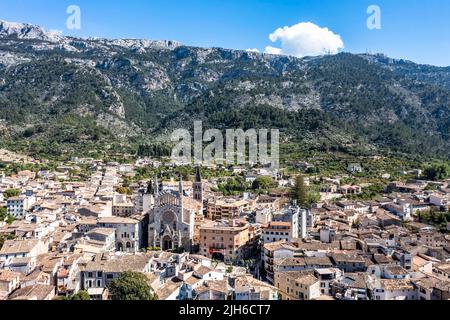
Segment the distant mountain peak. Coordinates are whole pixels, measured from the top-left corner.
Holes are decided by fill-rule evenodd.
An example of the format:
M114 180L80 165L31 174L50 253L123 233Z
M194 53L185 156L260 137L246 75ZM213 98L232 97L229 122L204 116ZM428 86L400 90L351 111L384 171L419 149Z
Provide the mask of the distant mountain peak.
M26 23L8 22L9 21L0 20L0 37L16 37L19 39L33 39L51 42L58 42L65 38L57 31L48 31L38 26Z
M7 22L9 21L0 20L0 38L4 37L15 37L18 39L29 39L45 41L55 43L63 42L66 38L58 31L46 30L39 26L27 23ZM173 50L182 45L180 42L171 40L157 40L159 41L143 39L117 39L95 38L91 37L86 40L95 40L122 47L139 51L149 48L156 49L164 49Z

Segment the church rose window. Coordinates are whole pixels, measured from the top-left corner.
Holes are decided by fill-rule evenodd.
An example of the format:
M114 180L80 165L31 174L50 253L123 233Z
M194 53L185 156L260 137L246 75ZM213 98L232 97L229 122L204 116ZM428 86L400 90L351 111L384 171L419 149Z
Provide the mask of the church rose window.
M168 211L163 214L163 222L166 224L172 224L175 220L175 216L173 212L169 211Z

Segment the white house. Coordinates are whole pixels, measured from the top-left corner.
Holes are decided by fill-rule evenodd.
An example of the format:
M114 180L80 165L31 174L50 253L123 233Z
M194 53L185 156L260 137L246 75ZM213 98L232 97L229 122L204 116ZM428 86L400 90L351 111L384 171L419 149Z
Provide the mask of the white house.
M16 272L8 270L0 270L0 301L1 299L6 297L15 290L20 287L20 278L23 277L23 274Z
M375 300L418 300L418 293L417 289L409 279L382 279L380 280L375 280L372 291L372 298Z
M4 244L0 251L0 263L6 263L6 264L15 258L35 258L39 255L48 252L48 245L44 242L40 240L34 239L29 239L27 240L7 240Z
M256 218L255 216L256 223L262 224L266 224L272 221L273 215L272 210L266 207L262 208L260 208L256 210Z
M116 250L126 252L138 252L141 247L142 237L142 228L141 221L132 218L112 217L105 217L98 220L98 226L104 228L111 228L115 229L116 243Z
M361 165L360 164L352 163L354 164L349 164L347 168L347 171L350 173L361 173L363 170Z
M86 237L90 240L92 240L96 242L98 242L98 244L103 244L106 251L114 251L116 246L115 235L115 229L109 228L96 228L86 233Z
M320 230L320 241L324 243L330 243L334 241L336 237L336 229L327 227L322 227Z
M7 200L7 209L8 215L10 215L17 219L21 219L25 217L26 212L32 207L36 200L34 196L20 196L16 197L12 197L8 199Z
M443 195L445 194L432 193L434 194L430 195L429 202L434 205L437 206L446 206L450 204L449 197L447 194Z
M109 260L103 261L90 261L80 265L81 279L82 287L84 290L88 290L92 288L105 288L109 286L113 280L118 278L123 272L130 271L145 273L149 273L151 268L150 257L146 255L129 255L116 257Z

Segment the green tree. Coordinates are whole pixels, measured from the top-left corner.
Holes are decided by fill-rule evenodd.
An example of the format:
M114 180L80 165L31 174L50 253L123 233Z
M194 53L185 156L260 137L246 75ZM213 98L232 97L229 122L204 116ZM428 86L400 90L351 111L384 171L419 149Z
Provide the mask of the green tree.
M11 225L15 220L15 218L13 216L9 215L8 215L6 219L6 222Z
M320 194L315 192L309 192L307 195L307 207L311 207L312 205L317 203L320 202L321 198Z
M60 300L71 300L75 301L82 300L88 301L86 300L91 300L89 295L87 291L81 290L75 294L71 296L65 297L61 297L57 299Z
M243 177L239 176L235 176L237 177L232 177L226 180L226 181L227 182L218 184L217 189L221 192L226 196L239 194L240 193L246 191L247 187L246 183Z
M5 199L10 199L8 198L19 196L21 193L22 192L18 189L8 189L4 191L4 195Z
M114 280L109 287L110 292L112 295L113 300L155 300L158 298L153 294L151 289L144 274L137 272L128 271L123 273L120 277Z
M259 176L253 181L252 188L254 190L260 189L267 190L274 187L275 185L275 184L272 178L267 176Z
M7 217L7 209L4 207L0 207L0 221L4 221Z
M87 291L84 291L82 290L72 296L71 299L72 300L91 300L90 297L90 296Z
M448 178L450 175L450 168L447 164L443 163L445 164L435 164L428 167L424 170L424 176L429 180L434 180L434 181Z
M423 222L424 221L428 222L431 221L431 218L433 214L432 210L431 209L427 211L419 211L418 216L419 222Z
M125 187L121 186L123 187L119 187L115 190L119 193L125 195L131 195L131 192L129 188Z
M308 197L308 189L305 183L303 175L298 175L295 181L295 184L291 191L291 196L292 200L296 200L298 205L303 207L308 205L309 204Z

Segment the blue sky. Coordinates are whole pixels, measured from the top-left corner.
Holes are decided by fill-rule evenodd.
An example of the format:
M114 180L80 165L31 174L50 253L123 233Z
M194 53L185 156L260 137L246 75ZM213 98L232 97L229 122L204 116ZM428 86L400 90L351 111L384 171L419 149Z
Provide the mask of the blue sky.
M335 34L340 36L345 46L344 51L357 53L366 52L382 52L392 57L409 59L416 62L450 67L450 1L446 0L199 0L20 0L0 0L0 19L17 22L27 22L40 25L47 29L62 30L65 35L109 37L107 38L136 38L177 40L187 45L241 49L256 48L263 52L267 46L280 47L281 44L270 40L268 36L280 27L296 25L301 22L310 22L322 28L328 28ZM67 7L74 4L81 8L81 30L66 30ZM366 25L368 5L378 5L381 10L381 30L369 30Z

